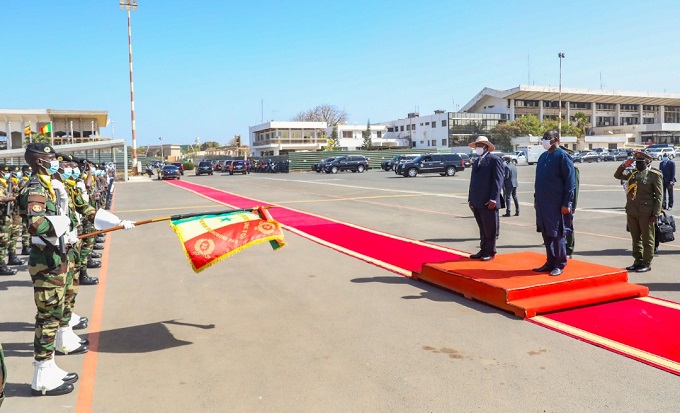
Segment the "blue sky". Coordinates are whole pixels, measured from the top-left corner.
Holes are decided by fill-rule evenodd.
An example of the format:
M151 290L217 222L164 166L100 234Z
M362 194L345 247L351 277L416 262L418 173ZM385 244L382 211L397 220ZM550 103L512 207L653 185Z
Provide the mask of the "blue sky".
M157 144L161 135L166 143L192 144L196 138L226 143L239 133L247 143L248 127L269 120L288 120L299 112L321 104L331 104L348 111L350 123L380 122L405 117L408 112L432 113L436 109L455 110L469 101L486 86L504 90L526 83L557 86L559 82L559 52L564 52L562 87L599 88L610 89L680 94L680 26L677 22L680 6L678 0L641 2L599 0L581 1L399 1L270 1L264 0L218 1L138 0L139 7L132 16L137 145ZM116 138L131 139L126 13L118 7L119 0L60 1L2 1L3 43L0 71L0 109L107 110L114 123ZM101 133L111 136L110 126Z

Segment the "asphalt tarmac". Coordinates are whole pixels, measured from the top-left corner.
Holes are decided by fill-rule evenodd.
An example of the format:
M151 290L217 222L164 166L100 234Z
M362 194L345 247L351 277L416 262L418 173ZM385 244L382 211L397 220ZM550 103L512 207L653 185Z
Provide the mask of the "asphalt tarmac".
M516 412L675 412L680 404L680 377L522 320L513 315L423 283L413 281L286 232L287 247L275 252L266 244L254 246L198 274L194 274L171 227L165 222L108 234L102 269L89 271L102 279L99 286L81 286L75 312L90 318L89 336L94 348L86 355L56 356L59 367L81 374L74 393L59 397L30 397L34 310L30 278L25 270L12 277L0 277L0 334L9 366L5 412ZM181 178L245 196L399 235L476 253L479 232L467 204L469 169L450 178L434 175L405 178L375 169L362 174L346 172L335 175L310 173L195 176L189 171ZM632 264L629 234L625 231L624 192L613 174L618 163L581 164L581 189L576 217L576 259L619 267ZM212 211L222 208L200 196L156 180L137 178L117 185L113 211L122 219L141 220L181 213ZM520 217L502 218L498 252L532 251L545 252L535 228L532 203L535 166L519 166ZM649 273L629 275L631 281L649 286L651 295L680 303L678 272L680 241L662 245Z

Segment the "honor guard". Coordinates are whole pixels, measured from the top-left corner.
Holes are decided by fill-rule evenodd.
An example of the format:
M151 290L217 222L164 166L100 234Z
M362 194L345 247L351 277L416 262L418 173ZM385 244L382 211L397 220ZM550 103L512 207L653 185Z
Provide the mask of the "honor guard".
M21 235L22 219L19 213L19 209L16 202L13 202L11 208L11 213L9 229L8 254L7 265L23 265L25 261L17 257L16 250L17 242ZM8 180L9 188L11 188L12 195L17 199L21 190L20 181L22 174L20 167L17 165L15 166L9 166L10 176Z
M625 209L627 216L627 228L631 235L634 264L625 268L629 271L646 272L651 270L651 263L654 255L655 233L655 223L662 211L663 183L662 174L658 171L650 168L652 160L650 155L641 151L635 152L634 159L627 159L617 169L614 175L615 179L626 179L626 194L627 200ZM624 171L634 164L635 168L627 176Z
M14 204L16 197L12 194L13 190L11 187L11 174L8 166L0 163L0 275L16 275L17 269L7 267L7 257L8 253L12 212L14 208Z
M29 255L30 241L30 235L27 229L27 223L25 218L25 214L21 215L22 219L21 229L21 233L22 246L21 255ZM23 165L21 168L21 176L19 180L19 185L20 191L26 187L32 175L32 168L28 165Z

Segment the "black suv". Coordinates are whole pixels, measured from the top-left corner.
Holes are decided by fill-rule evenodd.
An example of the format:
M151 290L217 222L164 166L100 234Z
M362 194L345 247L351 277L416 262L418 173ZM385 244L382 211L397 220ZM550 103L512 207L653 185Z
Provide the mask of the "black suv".
M414 177L421 173L438 173L442 176L454 176L456 172L465 170L465 166L463 158L458 154L423 154L412 160L404 163L400 166L401 174L405 177Z
M381 168L382 170L387 171L393 170L396 165L405 160L413 159L418 156L416 155L395 155L394 157L387 161L382 162L381 164Z
M349 170L353 172L357 172L362 173L369 168L367 158L363 156L340 156L329 162L324 165L324 171L327 173L331 173L335 174L339 171L344 171Z
M316 172L319 173L323 171L324 171L324 166L335 159L335 157L330 157L324 159L317 163L315 163L311 166L311 170Z
M213 175L213 172L212 165L211 161L201 161L196 168L195 173L198 177L199 176L205 173L206 174Z

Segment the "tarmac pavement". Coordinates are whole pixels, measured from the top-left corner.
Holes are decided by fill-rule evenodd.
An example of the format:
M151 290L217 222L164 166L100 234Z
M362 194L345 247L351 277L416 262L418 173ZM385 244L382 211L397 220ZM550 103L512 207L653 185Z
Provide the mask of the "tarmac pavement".
M1 339L9 363L7 399L2 410L17 413L47 411L78 412L366 412L675 412L680 404L679 377L519 319L513 315L420 282L413 281L286 232L287 246L274 253L268 245L253 246L195 276L172 229L164 222L108 234L102 270L89 270L102 279L99 286L81 286L75 312L92 320L88 331L94 348L86 355L57 356L58 366L82 375L73 393L59 397L31 397L33 323L35 311L28 272L0 278ZM449 178L436 176L398 177L391 172L341 173L334 175L309 173L194 176L190 170L181 178L245 196L412 238L476 253L479 233L466 203L470 170ZM613 176L617 163L581 164L581 191L576 219L576 259L622 267L632 264L629 235L625 232L624 193ZM117 185L113 210L121 219L143 220L161 216L221 209L207 199L155 179L139 177ZM534 166L519 166L521 216L502 219L499 253L529 250L543 252L540 234L536 233L532 206ZM676 278L680 242L663 244L650 273L629 275L631 281L650 286L650 295L680 302L680 288Z

